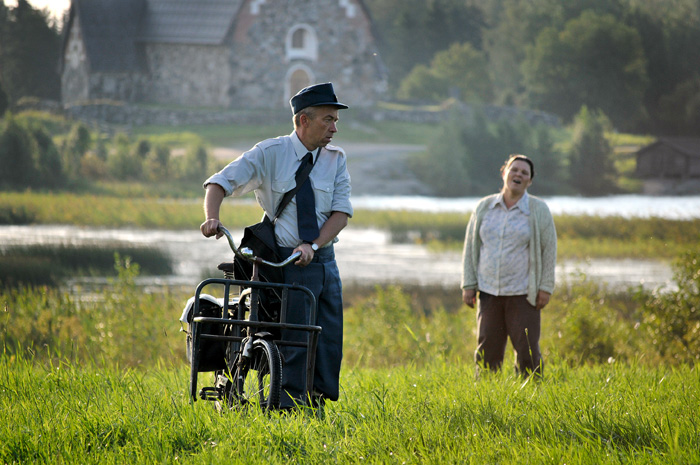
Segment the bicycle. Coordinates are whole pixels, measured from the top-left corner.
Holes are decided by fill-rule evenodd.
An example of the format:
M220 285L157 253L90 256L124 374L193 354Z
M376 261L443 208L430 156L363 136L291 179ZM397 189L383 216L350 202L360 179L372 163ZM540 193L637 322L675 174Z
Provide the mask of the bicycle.
M310 402L312 392L316 349L321 327L314 324L316 320L316 299L308 288L295 284L272 283L261 281L258 272L260 266L283 267L293 262L300 256L300 251L277 263L268 261L254 255L253 251L247 248L237 248L229 231L221 225L220 230L226 237L235 257L252 263L253 272L250 280L236 280L233 274L234 262L221 263L218 267L224 274L224 278L208 278L199 284L184 311L181 320L187 323L188 342L187 347L190 364L189 394L192 402L197 401L197 395L203 400L216 401L218 407L236 408L257 405L264 410L279 409L281 396L282 360L278 346L290 345L307 348L305 403ZM302 291L308 296L310 304L308 325L287 323L288 291ZM262 293L271 290L277 292L280 297L280 311L268 321L260 318ZM279 339L276 333L284 329L308 332L306 343ZM206 371L214 371L214 385L203 387L197 394L198 374ZM202 292L206 287L222 286L224 298L216 298ZM238 294L231 293L234 287L238 287ZM211 360L203 358L203 353L207 353Z

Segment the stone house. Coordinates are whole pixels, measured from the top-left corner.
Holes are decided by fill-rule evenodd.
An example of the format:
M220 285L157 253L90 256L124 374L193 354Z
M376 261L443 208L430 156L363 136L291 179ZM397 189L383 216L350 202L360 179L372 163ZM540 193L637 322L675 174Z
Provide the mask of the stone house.
M644 181L644 192L648 194L683 194L700 192L700 138L680 137L661 138L636 152L636 175Z
M63 104L69 106L90 102L109 101L233 109L274 109L288 107L288 100L296 91L312 83L332 81L340 100L354 107L372 106L386 91L386 70L378 54L371 18L363 0L72 0L64 37L61 75Z

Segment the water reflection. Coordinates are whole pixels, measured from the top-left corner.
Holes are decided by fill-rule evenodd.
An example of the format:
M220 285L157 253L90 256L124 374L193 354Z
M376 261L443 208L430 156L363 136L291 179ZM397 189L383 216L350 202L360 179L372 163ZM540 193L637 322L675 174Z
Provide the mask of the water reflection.
M195 286L204 276L217 276L216 265L233 257L226 242L205 238L197 231L154 231L124 228L116 229L88 228L58 225L54 226L0 226L0 244L68 244L121 242L163 248L173 257L174 274L169 276L141 277L138 283L148 286ZM432 253L422 246L410 244L391 244L388 233L373 229L358 229L350 227L341 233L341 239L335 247L342 279L347 284L398 283L424 285L441 285L446 288L458 288L461 270L461 258L459 253ZM643 285L647 290L670 284L672 277L669 265L663 262L648 260L623 260L597 259L589 261L559 262L557 269L559 282L576 279L582 274L593 280L605 283L612 288L625 289L631 286ZM82 283L105 284L105 279L81 279ZM233 237L242 237L242 230L232 230Z

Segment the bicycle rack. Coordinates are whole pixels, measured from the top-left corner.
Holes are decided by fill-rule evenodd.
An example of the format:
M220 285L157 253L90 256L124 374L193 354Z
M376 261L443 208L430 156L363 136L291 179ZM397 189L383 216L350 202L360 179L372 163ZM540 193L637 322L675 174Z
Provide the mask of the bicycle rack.
M282 295L280 322L266 322L227 318L201 317L194 317L192 323L192 348L189 391L191 402L197 401L197 385L201 353L200 340L204 339L221 340L235 342L241 342L244 338L235 335L231 336L207 334L202 333L202 324L209 323L232 326L236 329L235 333L240 334L240 327L260 327L272 329L288 329L308 332L307 342L277 340L273 341L279 346L288 346L303 347L307 349L306 379L307 400L312 392L317 344L321 327L311 323L315 323L317 309L315 296L308 288L295 284L272 283L221 278L210 278L201 282L196 289L194 299L194 315L199 314L200 295L206 286L219 284L224 286L223 315L227 317L230 303L231 286L236 286L259 289L281 289ZM308 325L287 323L286 319L289 290L303 291L309 298L311 303Z

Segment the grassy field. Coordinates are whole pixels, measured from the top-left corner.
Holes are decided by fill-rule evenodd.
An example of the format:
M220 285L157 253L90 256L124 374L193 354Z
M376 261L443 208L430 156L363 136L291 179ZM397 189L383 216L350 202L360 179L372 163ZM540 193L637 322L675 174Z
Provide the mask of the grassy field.
M184 134L198 137L210 146L224 146L249 147L261 140L291 133L293 128L291 115L289 121L284 123L264 125L235 125L231 124L187 126L174 128L170 126L143 126L133 130L135 136L143 136L158 142L162 142L172 145L177 145L188 139ZM423 145L440 131L439 125L421 124L412 124L390 121L372 121L368 124L362 124L363 117L351 109L346 114L340 114L339 131L334 140L334 144L341 145L348 142L417 144Z
M340 402L330 404L322 420L311 415L283 416L255 411L216 413L212 405L200 401L190 405L187 395L188 369L184 355L184 338L177 320L189 292L172 288L146 294L135 282L139 268L121 263L119 277L101 291L85 295L48 287L0 289L0 391L0 416L0 463L242 463L406 463L687 464L700 463L700 376L697 361L697 292L696 258L688 257L686 274L695 281L667 299L669 307L654 299L650 309L641 305L652 295L615 294L589 282L560 284L543 316L542 348L546 366L542 382L526 382L508 370L476 380L471 359L475 344L475 311L459 304L459 294L441 289L404 289L396 287L346 290L344 354ZM670 320L660 320L664 308L671 310ZM678 319L681 307L688 313L683 321ZM677 335L672 325L687 331Z
M3 394L0 398L0 413L5 420L0 427L0 463L128 463L132 464L171 463L266 463L275 464L378 463L414 464L433 463L518 464L687 464L700 463L700 433L697 414L700 408L700 372L685 367L652 369L614 364L573 369L559 362L549 364L544 382L527 382L506 373L475 380L472 364L448 363L438 360L419 370L408 364L392 369L352 369L342 372L340 401L329 405L322 420L310 415L282 416L253 410L216 413L212 405L200 401L190 405L185 392L188 376L186 368L154 368L145 372L64 362L37 364L30 359L0 356L0 374Z

